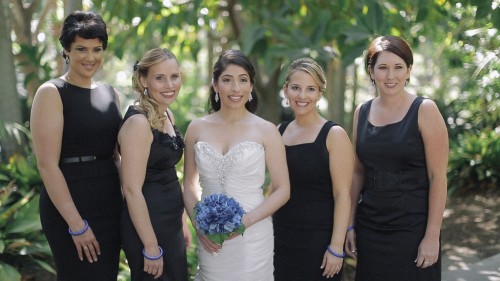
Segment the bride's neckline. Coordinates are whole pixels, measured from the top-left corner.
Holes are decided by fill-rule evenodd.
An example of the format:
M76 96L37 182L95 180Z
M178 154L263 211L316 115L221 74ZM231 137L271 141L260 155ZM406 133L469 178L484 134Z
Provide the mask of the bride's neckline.
M226 156L231 154L232 152L237 150L239 147L247 144L256 145L262 147L264 146L260 143L253 141L243 141L235 145L228 149L226 153L218 152L220 151L216 150L214 146L207 142L203 141L199 141L194 145L196 146L199 144L203 144L207 146L215 153L221 156L222 157L226 157Z

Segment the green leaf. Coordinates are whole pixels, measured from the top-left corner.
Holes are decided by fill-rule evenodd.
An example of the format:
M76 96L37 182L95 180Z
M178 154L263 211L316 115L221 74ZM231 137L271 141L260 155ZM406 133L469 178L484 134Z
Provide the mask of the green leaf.
M265 32L265 30L259 25L248 25L242 30L241 37L242 52L246 54L247 54L251 53L253 49L257 42L265 38L264 36Z
M358 44L352 45L347 49L345 49L342 53L342 63L343 67L347 67L349 65L354 62L355 59L362 55L366 47L364 42L359 42Z
M0 210L0 223L3 224L9 221L12 215L13 216L17 211L17 210L30 201L33 196L34 196L36 192L34 188L31 191L13 204L8 207L8 208Z
M34 259L32 260L42 268L49 272L54 274L55 276L56 272L55 269L48 263L44 261L38 259Z
M416 22L420 22L424 21L427 17L429 13L429 9L427 7L423 7L418 10L418 11L416 19Z
M220 245L224 244L222 243L229 238L231 234L229 233L225 233L227 234L208 234L206 235L207 237L208 238L215 243Z
M234 232L238 233L239 234L243 235L243 234L246 229L245 225L243 224L241 224L241 226L237 228Z
M381 29L382 22L384 18L384 15L381 6L375 1L371 1L368 5L368 11L366 15L367 16L362 16L362 19L366 26L371 32L373 34L379 34Z
M473 2L477 2L473 4L477 5L476 15L476 19L482 19L487 17L489 13L495 14L492 10L491 5L491 1L481 0L483 1L475 1Z
M0 262L0 280L19 281L21 280L21 274L13 267L12 266L1 261Z
M19 208L16 215L16 219L10 222L5 229L5 233L25 233L42 230L39 218L39 205L38 194L29 200L26 204Z
M343 41L338 43L342 43L346 45L350 45L355 44L355 43L360 41L364 41L365 44L368 44L368 40L372 35L372 34L368 28L364 26L353 26L348 28L342 33L347 37Z
M500 30L500 8L497 8L497 12L493 12L491 17L491 21L496 29Z

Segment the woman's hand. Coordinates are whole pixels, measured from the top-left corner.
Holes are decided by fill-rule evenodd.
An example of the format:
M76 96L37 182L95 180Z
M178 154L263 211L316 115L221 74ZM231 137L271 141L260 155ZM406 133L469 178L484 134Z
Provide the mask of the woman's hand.
M243 231L247 230L246 229L247 224L249 223L247 217L246 213L243 217L242 216L241 222L243 226ZM230 240L235 238L241 235L243 235L243 233L236 232L232 232L230 236L227 240Z
M209 254L218 253L222 247L221 245L215 243L209 239L208 238L206 235L204 235L197 230L197 235L200 242L202 246Z
M356 240L356 234L354 229L352 229L348 231L346 235L345 250L346 254L350 257L354 259L358 258L356 256L356 254L357 252L355 238Z
M323 276L325 276L328 278L330 278L339 273L342 267L343 263L343 258L336 257L333 255L327 250L324 255L323 260L321 267L321 269L324 269Z
M78 256L82 262L84 253L86 257L90 263L97 262L98 258L97 257L101 254L99 244L94 235L92 230L90 226L83 234L79 235L72 236L74 242L77 250Z
M144 258L144 272L154 276L155 279L159 278L162 275L163 271L163 256L159 257L161 258L155 259L149 259L145 257ZM153 257L157 257L161 255L160 249L157 245L156 247L148 247L144 249L146 255Z
M417 257L415 261L417 267L424 268L430 267L438 260L439 252L439 239L431 239L426 236L425 235L418 248L418 252Z

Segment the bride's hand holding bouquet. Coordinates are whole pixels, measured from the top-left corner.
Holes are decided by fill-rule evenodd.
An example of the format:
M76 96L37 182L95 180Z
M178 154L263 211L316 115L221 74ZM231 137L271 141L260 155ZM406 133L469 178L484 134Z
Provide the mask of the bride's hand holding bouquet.
M235 237L242 234L245 230L245 226L242 221L243 216L245 213L243 209L235 199L227 196L224 194L212 194L196 204L194 211L196 222L196 226L197 232L203 247L210 253L217 252L219 251L224 241Z

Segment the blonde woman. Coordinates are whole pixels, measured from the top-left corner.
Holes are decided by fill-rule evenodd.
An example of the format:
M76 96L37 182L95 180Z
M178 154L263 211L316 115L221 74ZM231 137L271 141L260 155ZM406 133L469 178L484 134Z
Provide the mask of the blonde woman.
M352 178L354 159L351 143L344 129L333 122L325 119L319 113L316 106L326 89L326 80L323 70L315 60L308 58L299 58L291 63L286 74L283 90L288 103L295 116L294 120L280 124L279 129L285 146L291 185L291 198L273 217L275 229L275 280L306 280L311 281L332 279L341 280L342 265L345 255L343 248L350 210L350 186Z
M157 48L151 50L135 65L132 81L133 87L140 95L138 101L128 109L118 136L118 141L122 158L121 172L126 205L122 217L122 228L123 246L131 271L132 281L157 280L186 281L188 277L185 245L190 243L191 238L183 219L184 208L181 187L176 174L176 166L183 154L184 142L180 133L174 124L173 114L168 108L175 100L180 90L182 81L179 66L175 56L169 50Z

